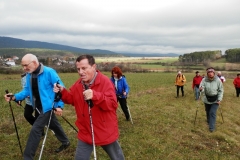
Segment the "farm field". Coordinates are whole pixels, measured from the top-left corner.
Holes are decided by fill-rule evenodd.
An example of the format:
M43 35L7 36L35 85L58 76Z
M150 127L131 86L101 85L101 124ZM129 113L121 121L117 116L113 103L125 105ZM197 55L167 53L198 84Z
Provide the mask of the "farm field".
M128 63L126 62L135 63L148 63L165 62L169 62L169 63L173 62L178 61L178 57L97 57L95 58L97 63L104 62L117 62L122 63L120 62Z
M143 160L150 159L161 160L184 159L192 159L235 160L240 159L240 155L239 151L240 147L240 129L239 114L240 110L239 103L240 99L235 96L235 90L232 83L234 76L226 76L227 80L224 84L224 97L217 114L216 131L212 133L209 133L203 103L200 101L195 101L192 89L192 78L196 75L193 73L182 73L187 77L187 82L185 88L185 97L175 98L176 94L176 89L174 85L176 73L166 73L161 72L157 73L124 73L128 81L130 88L130 92L128 102L133 120L133 125L125 119L119 110L117 110L120 134L119 141L125 155L126 160ZM0 88L2 95L0 109L1 116L0 129L0 160L7 160L12 159L17 160L21 160L21 154L18 143L9 105L4 99L5 89L13 93L17 92L21 90L20 75L6 75L0 74ZM74 159L76 144L77 144L76 133L60 116L58 118L71 142L71 146L66 150L58 154L54 154L54 149L60 146L58 141L53 134L49 131L44 149L42 159L45 160L69 160ZM23 116L23 108L11 102L17 125L21 143L24 150L29 132L31 127ZM61 73L60 76L68 89L78 78L78 73ZM76 119L74 108L66 104L63 113L65 117L73 126ZM100 160L108 160L108 157L101 147L97 147L97 158ZM38 159L42 144L42 140L36 153L36 159ZM195 126L193 125L197 107L199 107ZM220 111L222 111L224 123L221 116ZM110 73L103 73L109 77Z

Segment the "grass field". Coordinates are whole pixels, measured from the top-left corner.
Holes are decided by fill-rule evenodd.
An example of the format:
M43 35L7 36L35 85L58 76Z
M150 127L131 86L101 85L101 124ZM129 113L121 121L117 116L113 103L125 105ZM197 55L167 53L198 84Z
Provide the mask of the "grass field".
M126 62L133 63L149 63L164 62L171 63L177 61L178 61L178 57L96 57L96 61L97 63L104 62L117 62L122 63L120 62L128 63Z
M117 110L119 124L120 136L119 141L125 155L126 160L144 160L148 159L161 160L184 159L199 159L204 160L208 159L219 160L234 160L240 159L239 146L240 148L240 138L239 134L240 130L239 111L240 113L239 103L240 99L235 96L235 91L232 84L233 79L228 78L224 85L224 97L221 106L224 122L222 120L219 109L217 114L216 131L211 134L208 130L203 103L200 101L195 101L191 85L194 74L190 73L184 74L187 79L187 83L185 87L186 96L176 99L176 89L174 85L175 73L125 73L127 79L130 87L130 92L128 102L133 120L133 125L129 122L125 120L124 116ZM21 90L20 79L20 75L0 75L0 87L2 95L0 109L1 114L0 131L0 160L22 159L11 114L8 103L4 101L5 88L14 93ZM71 146L66 150L58 154L54 154L54 149L60 146L58 141L51 132L49 132L43 153L42 160L69 160L74 159L75 150L77 141L76 136L76 132L60 117L58 118L71 142ZM12 102L13 109L19 133L20 140L24 150L26 142L31 127L23 117L23 109ZM77 73L66 73L60 75L67 88L78 79ZM76 119L75 112L72 106L65 105L64 115L73 125ZM97 147L97 158L100 160L108 160L108 157L101 147ZM42 143L42 140L36 153L36 159L38 159ZM197 107L199 107L195 127L193 125ZM110 76L109 72L104 74Z

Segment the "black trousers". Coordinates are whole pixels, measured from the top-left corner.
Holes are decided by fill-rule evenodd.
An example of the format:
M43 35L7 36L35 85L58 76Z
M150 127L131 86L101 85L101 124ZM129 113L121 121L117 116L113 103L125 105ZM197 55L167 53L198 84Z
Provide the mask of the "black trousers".
M25 107L24 112L24 116L27 121L32 125L33 125L33 124L38 116L39 116L39 113L37 112L35 112L35 116L33 116L33 111L34 113L33 107L30 105L26 104Z
M51 114L51 110L47 112L43 114L43 113L40 114L33 124L32 128L29 135L26 146L24 152L24 160L33 160L39 144L41 139L42 133L43 128L44 130L45 125L47 125ZM54 113L53 112L51 119L50 125L49 128L55 132L55 135L58 140L63 144L65 144L69 142L69 141L60 124ZM56 144L52 144L53 146Z
M126 98L123 98L117 97L118 102L119 102L123 112L124 112L126 119L127 120L129 120L130 116L129 115L127 104Z
M240 92L240 88L236 88L238 87L234 88L236 89L236 96L239 97Z
M179 95L179 90L181 87L182 96L184 96L184 86L177 86L177 98Z

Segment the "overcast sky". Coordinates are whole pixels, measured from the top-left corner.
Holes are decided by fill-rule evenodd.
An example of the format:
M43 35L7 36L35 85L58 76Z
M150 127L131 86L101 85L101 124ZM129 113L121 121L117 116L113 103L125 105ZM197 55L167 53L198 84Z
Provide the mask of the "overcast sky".
M182 54L196 51L215 50L222 50L224 54L226 49L236 48L240 48L240 0L83 0L0 0L0 36L4 36L16 38L54 43L72 46L87 49L104 49L117 52L142 53L173 53Z

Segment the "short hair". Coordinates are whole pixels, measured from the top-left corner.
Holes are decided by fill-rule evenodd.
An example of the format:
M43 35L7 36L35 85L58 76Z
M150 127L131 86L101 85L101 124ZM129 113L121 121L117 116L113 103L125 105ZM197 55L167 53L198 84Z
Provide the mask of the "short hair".
M113 67L111 72L113 77L113 73L116 73L118 78L120 78L122 76L122 72L120 68L116 66L114 67Z
M27 53L23 58L25 58L29 60L30 61L37 61L35 62L39 63L38 58L36 57L37 56L31 53Z
M95 60L93 56L91 55L80 55L76 60L76 62L80 62L81 60L86 59L88 60L88 62L91 66L95 64Z

